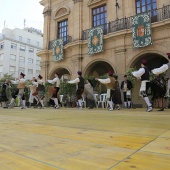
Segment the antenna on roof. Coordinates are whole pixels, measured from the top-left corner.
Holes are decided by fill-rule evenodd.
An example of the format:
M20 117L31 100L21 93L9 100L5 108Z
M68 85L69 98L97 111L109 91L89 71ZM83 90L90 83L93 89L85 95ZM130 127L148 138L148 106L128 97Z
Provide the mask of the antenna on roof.
M26 19L24 19L24 29L26 25Z
M6 26L6 21L4 19L4 29Z

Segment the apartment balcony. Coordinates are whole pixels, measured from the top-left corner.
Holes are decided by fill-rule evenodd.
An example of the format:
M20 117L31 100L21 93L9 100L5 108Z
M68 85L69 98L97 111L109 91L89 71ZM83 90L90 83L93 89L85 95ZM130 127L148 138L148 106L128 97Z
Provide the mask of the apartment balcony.
M102 27L103 27L103 33L104 35L115 32L127 29L131 29L132 25L132 22L131 17L126 18L125 16L125 18L114 20L116 21L112 21L103 25L99 25ZM170 5L166 6L163 6L163 8L155 9L151 11L149 11L150 13L155 14L152 18L151 16L151 23L159 22L170 18ZM88 36L88 33L90 29L86 29L88 30L83 30L82 33L82 40L87 40Z
M64 37L63 40L63 45L65 45L72 42L72 37L70 36L66 36L68 37ZM53 40L49 42L48 48L50 51L53 47L53 42L56 40Z

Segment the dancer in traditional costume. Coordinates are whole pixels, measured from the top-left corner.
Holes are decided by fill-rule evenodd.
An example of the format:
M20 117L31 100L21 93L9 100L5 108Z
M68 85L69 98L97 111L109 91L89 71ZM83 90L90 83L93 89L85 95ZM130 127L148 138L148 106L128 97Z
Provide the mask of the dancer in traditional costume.
M122 104L121 96L121 92L118 80L118 76L116 75L112 76L115 78L115 90L113 92L113 99L112 100L114 104L114 109L115 107L118 111L119 110L121 109L120 105Z
M123 91L124 103L125 108L131 108L131 96L132 82L129 80L128 79L127 75L124 75L124 81L121 82L121 90Z
M51 99L54 100L55 105L54 108L57 109L59 108L59 101L57 97L58 97L58 93L60 88L60 83L59 74L57 71L55 74L55 78L52 80L47 80L48 83L53 84L54 84L54 88L53 93Z
M165 64L159 68L154 69L152 70L153 74L158 75L158 74L162 74L162 73L166 72L166 78L168 79L167 83L167 87L168 93L167 91L168 95L167 93L168 97L170 94L170 53L167 53L169 62L166 64Z
M149 71L146 65L147 65L147 60L143 59L142 61L141 59L141 68L137 71L132 72L133 76L134 76L139 79L141 79L140 95L142 96L145 101L147 105L147 110L145 111L150 112L153 110L152 105L148 97L148 90L150 86L149 75Z
M83 72L79 71L77 73L79 77L74 80L68 81L69 84L77 84L77 89L76 93L77 101L77 105L79 109L82 109L82 95L84 91L85 81L83 77L82 78L82 73Z
M159 108L158 112L159 111L164 111L164 107L165 108L167 104L166 97L166 82L162 76L160 75L156 75L154 79L151 82L152 97L153 103L153 107L155 108Z
M36 96L38 100L41 104L41 105L40 109L44 109L44 107L45 109L43 100L45 96L44 97L45 91L44 82L43 81L43 77L39 74L38 78L37 76L38 88L37 86L38 95Z
M100 79L96 78L96 80L97 80L101 83L106 85L107 91L107 98L106 96L107 100L107 101L110 107L109 106L109 111L112 111L113 109L113 100L112 102L113 98L113 93L115 89L115 78L113 76L113 72L111 71L109 71L108 75L110 76L106 79Z
M35 77L33 77L33 80L32 78L31 83L33 84L29 85L30 90L29 99L30 106L32 106L34 104L34 100L36 100L37 103L38 101L37 97L36 97L38 93L37 92L38 83Z
M2 84L1 91L1 100L3 108L8 108L7 103L7 102L9 99L9 97L7 93L7 89L10 88L10 82L7 78L6 81Z
M95 103L93 90L94 86L91 80L89 79L85 81L86 83L85 84L84 93L83 93L86 99L86 101L87 105L86 103L87 108L92 109L96 106Z
M20 102L21 108L21 109L25 109L26 108L25 105L25 99L24 95L25 83L26 81L24 77L25 77L25 74L21 72L21 73L18 79L14 81L12 79L11 82L13 84L17 84L17 89L18 89L14 95L13 94L13 98L12 98L10 103L9 106L12 107L14 103L15 98L18 97Z

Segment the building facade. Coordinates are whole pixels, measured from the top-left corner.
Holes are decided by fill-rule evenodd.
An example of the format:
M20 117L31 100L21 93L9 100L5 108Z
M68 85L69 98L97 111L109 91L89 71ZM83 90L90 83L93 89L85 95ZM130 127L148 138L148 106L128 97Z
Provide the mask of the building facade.
M40 72L41 71L40 64L41 58L36 55L36 53L42 51L43 41L43 36L40 30L37 30L33 28L18 29L18 28L12 30L7 28L3 28L1 36L0 34L0 75L1 77L6 73L10 74L17 78L21 71L22 72L26 74L26 79L32 79L33 76L37 76Z
M110 70L112 70L119 76L119 80L122 80L123 76L128 68L133 67L139 68L141 59L146 58L149 62L149 70L158 67L167 62L167 57L166 53L170 52L170 0L89 0L41 0L40 4L44 6L44 31L43 50L37 54L41 57L42 74L46 78L52 78L57 70L62 74L68 74L72 78L76 78L78 69L82 71L84 75L91 75L97 77L106 73ZM133 48L132 27L132 16L147 12L149 12L151 19L152 45L140 48ZM99 26L103 26L103 46L104 50L102 52L91 55L88 54L88 40L87 42L89 28L90 29ZM57 62L53 61L53 52L52 48L53 40L57 39L62 37L64 44L64 59ZM138 104L142 102L138 95L139 83L137 80L133 93L133 97L134 103Z

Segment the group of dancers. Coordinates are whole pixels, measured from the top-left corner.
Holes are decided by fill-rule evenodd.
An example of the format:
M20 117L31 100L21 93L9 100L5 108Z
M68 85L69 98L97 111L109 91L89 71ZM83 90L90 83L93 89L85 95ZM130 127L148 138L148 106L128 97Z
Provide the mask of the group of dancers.
M153 69L152 72L156 77L150 82L150 73L147 67L147 63L148 63L146 59L141 60L141 68L137 71L132 72L132 75L141 81L140 94L143 98L147 105L147 112L153 111L153 107L158 107L159 111L163 111L167 105L165 97L166 96L167 88L170 89L170 52L168 55L169 63L165 64L159 68ZM121 96L121 91L123 92L124 104L124 108L132 108L131 97L131 93L133 86L131 81L129 80L127 75L124 75L124 80L119 87L118 76L114 75L112 71L109 71L108 78L104 79L96 78L95 80L101 83L106 85L107 91L106 97L109 108L108 110L111 111L115 109L119 110L122 103ZM26 105L24 91L26 84L25 74L21 73L18 78L14 81L15 80L6 80L2 86L1 95L1 99L4 108L13 107L16 96L20 100L21 109L25 109ZM79 109L82 109L83 105L83 95L85 97L88 108L95 108L95 100L93 92L94 86L90 79L86 80L82 77L82 71L77 71L78 77L73 80L67 82L70 84L77 84L76 97L76 104ZM31 84L29 85L30 93L29 102L32 103L36 100L36 105L40 104L40 108L44 109L44 102L45 90L43 78L40 74L36 79L35 77L31 80ZM48 83L53 84L53 91L50 99L54 101L54 108L59 109L60 103L58 95L60 88L60 83L59 74L60 73L56 72L53 80L47 80ZM10 86L10 84L17 84L17 91L13 94L9 104L7 106L8 97L6 91ZM151 102L148 96L148 89L151 87L153 93L152 94L153 97ZM160 75L166 71L167 85L165 79Z

